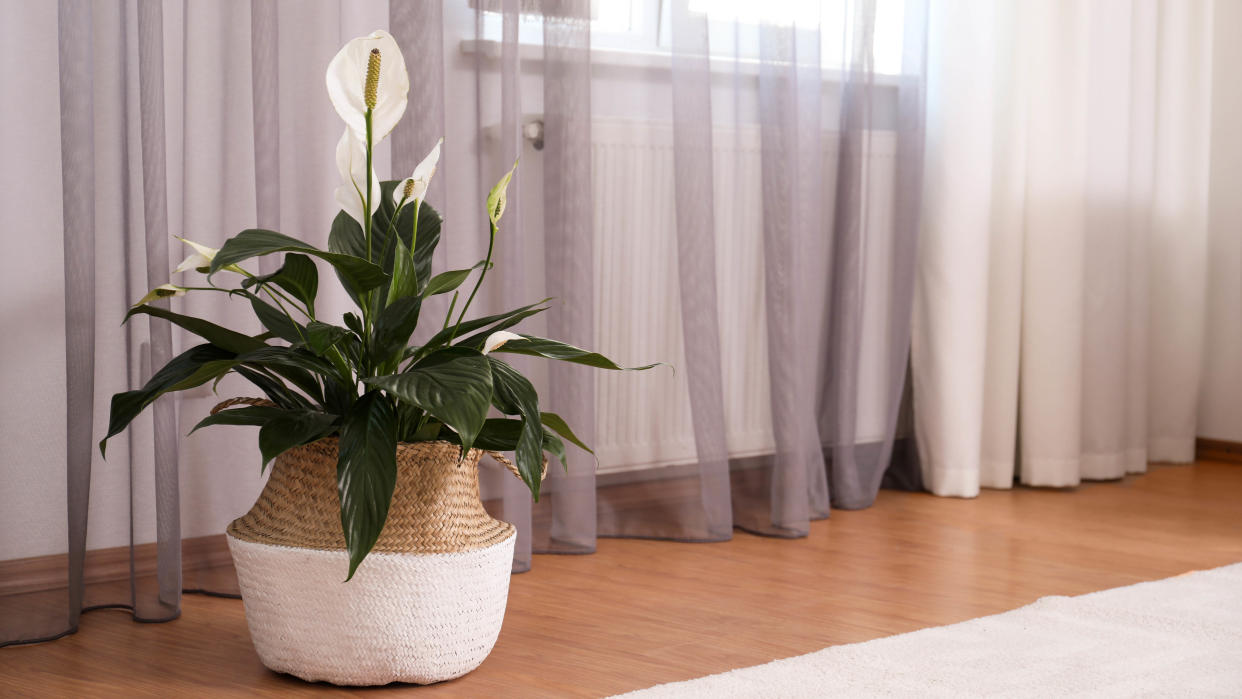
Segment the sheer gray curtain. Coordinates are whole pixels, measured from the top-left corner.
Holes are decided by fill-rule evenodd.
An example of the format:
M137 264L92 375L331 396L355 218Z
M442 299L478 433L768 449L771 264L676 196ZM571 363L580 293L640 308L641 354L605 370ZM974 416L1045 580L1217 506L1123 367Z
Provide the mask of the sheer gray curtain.
M177 406L169 399L156 402L151 420L117 445L110 468L133 488L151 489L149 520L138 524L129 508L131 551L135 527L154 534L159 566L130 577L91 574L108 563L86 555L93 470L103 466L97 462L95 416L106 409L108 394L122 374L126 383L140 381L173 356L173 335L167 323L135 323L125 330L118 327L119 314L97 317L98 307L125 308L111 303L170 280L164 113L163 7L158 3L111 7L88 1L66 0L53 9L59 73L61 210L42 213L63 219L64 445L43 445L65 455L64 476L67 558L55 559L62 569L48 572L48 581L64 580L57 590L0 596L0 643L53 638L76 629L81 612L94 608L128 607L139 621L162 621L177 617L182 587ZM42 528L55 526L43 512ZM46 21L49 17L28 16L30 22ZM86 577L101 581L88 587Z
M111 393L138 385L187 340L156 320L117 327L127 305L160 282L182 254L172 234L217 246L230 234L258 223L325 246L336 176L330 157L340 126L322 91L322 69L343 41L386 25L401 44L411 71L411 109L376 162L381 176L406 175L442 134L446 153L428 199L447 214L437 267L468 265L483 256L482 198L493 181L521 156L499 244L501 257L480 313L554 296L560 300L526 328L593 348L610 311L598 273L608 261L599 223L609 202L592 158L598 119L615 116L617 67L595 57L588 0L317 3L262 1L231 3L63 0L6 5L4 92L27 96L30 108L3 113L5 146L33 167L2 190L5 233L31 232L24 261L5 260L6 314L27 329L3 344L4 385L26 396L6 403L0 470L9 489L0 495L3 535L0 562L41 556L49 584L35 591L0 585L0 645L51 638L75 630L83 609L123 606L144 622L176 618L183 589L236 592L230 567L183 566L182 541L218 534L261 490L257 450L248 440L185 434L218 398L205 392L166 400L111 445L106 463L95 450ZM496 469L483 475L488 506L520 529L514 570L529 569L532 553L590 553L601 535L719 542L738 528L770 536L802 536L833 507L866 507L885 477L908 488L920 485L903 419L912 276L922 171L924 0L903 3L901 69L882 74L873 65L877 3L861 0L811 21L761 24L704 16L680 0L671 3L662 36L672 59L627 72L627 101L645 104L671 131L669 251L676 279L661 305L677 307L678 356L641 352L624 362L670 361L676 368L643 380L683 382L691 455L673 462L594 471L590 454L574 449L568 473L554 466L540 502L532 503L524 486ZM609 438L596 412L612 391L585 368L518 361L540 387L547 408L565 415L588 444ZM740 452L728 443L739 408L732 382L740 375L762 378L768 448ZM726 263L740 248L761 265L750 335L760 351L743 357L735 348L737 282ZM247 310L220 300L185 298L179 309L257 333ZM494 51L460 52L461 38L482 38L493 10L503 29ZM534 151L521 132L531 114L543 120L543 149ZM738 231L739 207L753 200L761 223ZM732 147L757 133L757 160ZM344 296L322 299L325 309L348 310ZM225 384L220 396L245 394L245 386ZM531 21L542 40L524 44Z
M903 3L899 72L879 75L874 64L877 18L875 1L844 3L813 21L753 24L693 12L684 0L670 6L671 73L648 78L643 99L671 116L675 224L676 274L684 352L678 371L685 373L695 455L692 462L595 474L586 455L572 454L569 474L554 468L543 499L532 507L520 490L496 480L490 489L497 514L517 523L523 535L514 570L526 570L533 553L590 553L600 535L714 542L730 538L735 527L769 536L804 537L812 520L828 517L831 507L866 508L883 482L906 488L920 487L912 433L898 415L904 407L913 277L921 193L926 26L923 0ZM544 276L507 275L504 298L565 298L546 315L549 332L594 347L598 322L589 303L603 293L593 270L608 260L593 252L602 230L591 221L592 125L605 109L592 110L592 91L613 89L615 68L591 60L589 3L500 0L487 6L503 18L498 48L475 55L476 83L502 92L489 111L480 97L477 120L484 129L499 127L495 159L480 156L481 185L519 154L525 159L518 180L525 208L508 218L505 245L539 249ZM721 171L746 167L724 143L748 127L760 130L760 165L740 175L761 189L762 226L743 235L757 237L762 256L765 323L750 330L765 337L767 363L745 369L767 374L774 450L740 456L729 451L727 393L720 316L733 311L722 302L719 262L727 247L749 241L722 235L717 218L732 216L735 191L722 185ZM590 442L596 430L596 385L589 374L555 368L545 383L547 408L570 416ZM523 145L520 129L534 115L543 118L543 151ZM542 27L542 49L529 48L532 21ZM484 39L484 9L476 10L476 37ZM634 364L669 357L620 357ZM841 56L825 56L823 46L839 47ZM863 427L859 413L880 413Z
M170 281L169 271L186 254L176 235L217 247L232 233L257 225L278 228L324 247L333 210L331 145L339 135L339 121L323 93L323 68L345 40L388 25L389 16L407 8L397 3L275 2L196 3L155 0L64 0L58 3L5 2L1 7L4 54L0 88L7 96L0 114L5 151L23 161L22 172L1 190L4 233L24 248L3 267L4 316L16 330L0 341L5 398L0 473L0 645L50 639L76 630L81 612L96 608L129 608L137 621L176 619L183 589L232 594L237 586L225 553L207 542L254 500L263 483L251 439L184 436L220 397L248 394L245 385L223 382L218 390L166 397L110 445L106 462L98 452L111 394L142 384L163 362L195 343L165 323L140 319L120 326L126 308L153 286ZM244 308L225 299L175 298L175 310L209 317L243 331L259 332ZM421 131L410 131L392 157L393 167L411 171ZM441 48L413 38L406 58L423 64L443 58ZM431 73L420 91L442 84L439 73ZM348 298L324 298L326 305L344 310ZM384 151L377 165L387 176L390 155ZM414 127L433 132L443 129L441 121ZM416 3L415 12L437 10L431 3Z

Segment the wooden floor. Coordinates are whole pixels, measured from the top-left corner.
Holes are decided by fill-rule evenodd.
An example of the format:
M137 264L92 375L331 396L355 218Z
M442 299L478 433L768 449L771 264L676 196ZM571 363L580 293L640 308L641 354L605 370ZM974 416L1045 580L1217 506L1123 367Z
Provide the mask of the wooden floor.
M456 681L428 687L400 686L377 690L385 696L599 696L727 670L820 649L1004 611L1049 595L1073 595L1242 561L1242 465L1204 462L1191 466L1155 466L1150 474L1117 482L1087 484L1073 491L1041 490L989 491L973 501L885 491L870 510L834 512L830 520L813 524L810 538L799 540L764 539L739 533L731 543L689 544L633 540L602 540L595 556L536 556L533 572L514 577L505 625L493 654L477 671ZM0 649L0 696L282 696L343 691L327 685L311 685L264 670L252 650L240 601L186 596L182 618L166 624L135 624L124 613L100 612L85 616L79 634L49 644Z

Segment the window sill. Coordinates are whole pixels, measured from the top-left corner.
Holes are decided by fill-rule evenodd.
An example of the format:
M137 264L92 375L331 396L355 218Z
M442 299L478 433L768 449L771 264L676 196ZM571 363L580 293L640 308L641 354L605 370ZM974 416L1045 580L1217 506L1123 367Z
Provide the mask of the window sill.
M591 64L624 69L672 72L672 56L665 52L603 48L593 48L591 52ZM731 59L713 56L710 60L711 73L726 75L736 74L755 78L759 76L761 63L755 59ZM502 42L488 39L467 39L460 42L460 50L463 55L496 61L502 56ZM545 60L542 44L520 43L519 48L519 59L524 62L537 64ZM874 85L897 87L900 83L900 76L891 74L875 74ZM842 70L824 69L821 74L826 85L844 83Z

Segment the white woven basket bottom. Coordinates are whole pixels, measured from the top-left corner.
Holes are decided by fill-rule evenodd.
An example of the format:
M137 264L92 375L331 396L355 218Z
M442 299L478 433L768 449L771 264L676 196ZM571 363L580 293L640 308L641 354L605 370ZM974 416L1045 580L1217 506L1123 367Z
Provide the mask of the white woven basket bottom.
M266 545L228 537L252 640L265 667L310 681L324 681L342 685L376 685L400 682L425 684L459 677L478 667L493 648L501 627L506 606L515 534L483 550L444 554L370 553L350 582L344 582L349 564L346 552Z

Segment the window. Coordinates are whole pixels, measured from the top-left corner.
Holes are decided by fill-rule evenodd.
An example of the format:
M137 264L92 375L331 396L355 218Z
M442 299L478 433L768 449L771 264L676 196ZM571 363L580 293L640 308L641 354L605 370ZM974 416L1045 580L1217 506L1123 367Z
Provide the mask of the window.
M759 59L759 27L761 23L820 29L822 68L839 71L847 64L846 57L852 52L853 24L846 19L854 15L857 0L689 0L689 11L707 16L709 27L709 41L714 54L725 59L739 58L753 60ZM670 0L595 0L592 4L592 47L596 49L651 54L667 54L670 49L669 24ZM872 46L874 66L877 73L897 75L901 72L903 37L904 0L877 0L874 40ZM542 39L542 19L536 15L523 15L519 28L519 41L524 44L540 45ZM502 38L503 18L499 12L485 11L483 19L483 39L498 41Z

